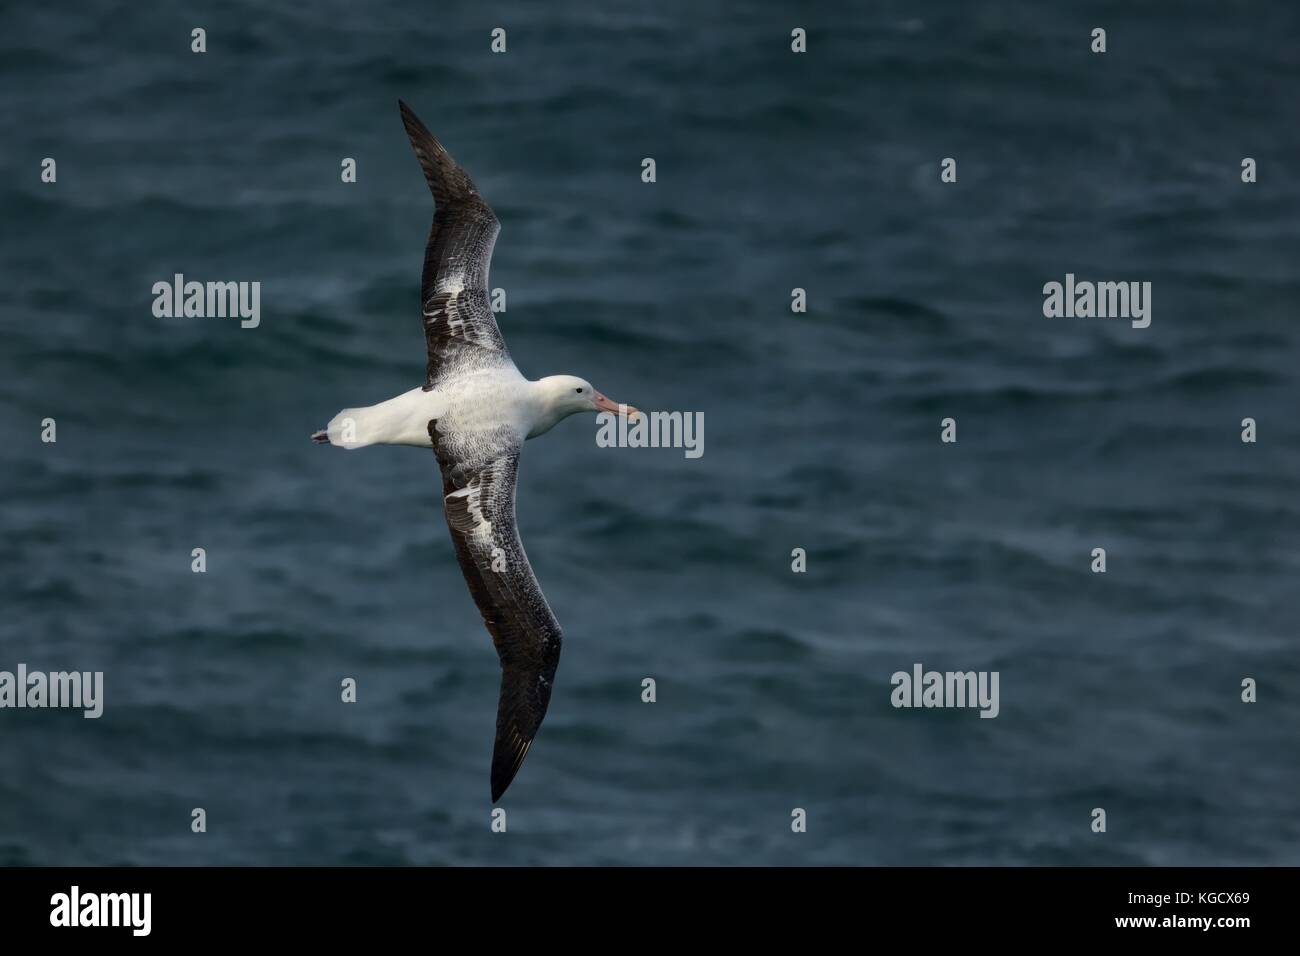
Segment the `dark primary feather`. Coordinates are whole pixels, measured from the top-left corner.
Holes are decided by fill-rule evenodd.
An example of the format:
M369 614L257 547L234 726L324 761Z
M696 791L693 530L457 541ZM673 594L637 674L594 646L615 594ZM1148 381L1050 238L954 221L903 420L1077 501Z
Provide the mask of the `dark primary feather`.
M515 490L519 450L477 466L455 461L443 445L435 420L428 428L442 474L445 516L466 582L497 649L503 667L491 775L492 800L497 801L517 774L546 713L561 650L562 632L538 584L519 537L515 515Z
M500 224L494 213L479 195L469 177L404 102L398 100L402 120L436 204L422 272L421 299L428 354L426 388L432 387L438 378L449 342L466 342L503 353L507 351L489 304L487 286L491 255Z

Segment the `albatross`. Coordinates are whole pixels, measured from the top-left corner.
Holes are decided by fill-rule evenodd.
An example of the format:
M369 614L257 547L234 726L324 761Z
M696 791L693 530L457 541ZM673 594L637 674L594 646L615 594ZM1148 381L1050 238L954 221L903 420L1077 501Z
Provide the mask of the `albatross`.
M434 199L435 209L421 276L421 298L427 357L425 384L374 406L344 409L311 439L349 449L384 444L432 448L441 473L443 510L460 567L500 658L502 673L490 775L492 801L498 800L516 776L546 713L561 651L562 631L537 581L518 534L515 511L516 477L521 446L571 415L588 412L635 417L637 409L611 401L583 378L561 374L528 381L515 366L488 303L488 273L500 222L467 175L404 102L398 100L402 121Z

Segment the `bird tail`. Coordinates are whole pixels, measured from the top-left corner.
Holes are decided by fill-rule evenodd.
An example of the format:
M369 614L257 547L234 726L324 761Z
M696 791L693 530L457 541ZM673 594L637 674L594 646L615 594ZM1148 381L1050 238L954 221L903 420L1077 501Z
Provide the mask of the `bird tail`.
M311 437L314 442L323 444L327 443L333 445L349 449L355 449L374 443L374 429L370 427L367 413L370 409L360 408L348 408L341 411L331 419L326 428L313 433Z

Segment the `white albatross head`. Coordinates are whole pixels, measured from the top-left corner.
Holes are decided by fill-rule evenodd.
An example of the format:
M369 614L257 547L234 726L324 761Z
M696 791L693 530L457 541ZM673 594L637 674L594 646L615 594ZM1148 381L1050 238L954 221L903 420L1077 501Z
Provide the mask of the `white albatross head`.
M632 418L640 412L634 407L620 404L611 400L598 391L587 381L579 377L567 375L555 375L542 378L532 383L537 405L536 420L527 437L534 437L547 431L560 421L572 415L585 412L607 412Z

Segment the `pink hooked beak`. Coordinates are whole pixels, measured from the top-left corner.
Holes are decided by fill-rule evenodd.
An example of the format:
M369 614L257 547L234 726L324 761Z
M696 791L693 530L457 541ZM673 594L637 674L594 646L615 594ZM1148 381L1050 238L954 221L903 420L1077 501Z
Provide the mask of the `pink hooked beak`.
M625 416L630 419L639 414L639 410L632 406L616 403L609 399L601 393L597 391L593 394L592 403L597 410Z

